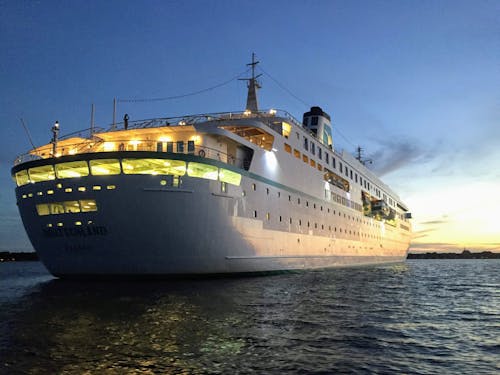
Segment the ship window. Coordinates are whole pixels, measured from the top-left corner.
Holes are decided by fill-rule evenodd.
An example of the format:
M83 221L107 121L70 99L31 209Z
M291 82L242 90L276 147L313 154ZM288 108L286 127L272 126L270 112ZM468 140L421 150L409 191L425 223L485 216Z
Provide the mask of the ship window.
M269 211L266 215L266 218L269 222L270 218L270 214Z
M322 159L322 149L318 147L318 155L319 159Z
M333 168L336 168L336 160L333 156L332 158L332 164Z
M50 195L54 194L54 190L47 190L47 194Z
M81 208L81 212L92 212L97 211L97 206L95 200L81 200L79 201Z
M50 214L49 204L37 204L36 207L37 212L39 216L45 216Z
M304 154L303 156L302 154L303 161L306 163L308 163L308 159L309 160L307 156Z
M284 145L284 150L289 153L293 152L292 151L292 150L291 146L286 143Z
M65 188L65 192L68 193L70 193L74 190L72 188L68 187L69 188Z
M340 161L339 163L339 170L342 174L343 168L342 164Z
M252 190L255 191L256 191L256 184L254 183L252 183Z
M120 163L118 159L97 159L89 161L91 173L93 175L116 175L121 173Z
M255 209L253 212L253 217L256 218L257 218L257 212Z
M311 152L314 156L315 152L315 144L311 142Z
M152 159L123 159L122 162L123 172L126 174L131 174L172 175L184 175L186 170L186 164L184 161L163 159Z
M299 151L295 149L294 150L294 155L295 157L300 159L301 155Z
M195 142L192 140L191 140L187 142L188 146L188 153L193 154L195 151Z
M312 159L311 158L310 163L311 167L316 167L316 162Z
M37 192L37 196L42 196L43 194L43 192L39 191Z
M326 151L325 153L325 160L326 164L329 164L329 155Z
M29 179L27 170L21 170L23 171L16 172L15 175L17 186L22 186L27 184L31 181Z
M239 186L241 182L241 174L222 168L220 168L219 173L219 180L223 182L232 184L233 185Z
M55 203L50 203L49 205L50 213L53 214L63 214L65 210L64 209L64 205L62 202L59 202Z
M87 191L86 190L86 187L80 186L79 188L78 186L78 191L83 192Z
M319 125L318 124L318 116L313 116L311 119L311 126Z
M317 169L320 171L324 170L323 169L321 165L319 164L317 164Z
M269 188L266 188L266 194L269 195Z
M82 222L80 221L76 221L75 224L77 226L81 226L82 224Z
M114 185L107 185L107 190L112 190L116 189L116 186Z
M184 151L184 142L182 141L177 141L176 144L176 148L178 153L183 153Z
M86 161L75 161L71 162L56 164L55 167L57 178L63 179L66 178L73 178L85 176L89 176L89 169Z
M94 185L93 188L93 190L97 191L101 190L101 186L97 185Z
M82 210L80 210L80 206L78 201L67 201L62 203L64 203L65 211L65 213L78 213Z
M54 167L51 165L44 165L46 166L34 167L36 168L31 168L28 170L30 179L30 181L34 183L37 182L53 180L55 179Z
M282 135L286 138L288 138L291 131L291 126L290 124L286 122L282 122Z
M167 152L168 152L172 153L173 151L173 142L167 142Z
M189 162L188 167L187 174L192 177L196 177L213 180L217 180L218 176L218 168L214 166L195 162Z
M304 148L307 152L308 148L308 140L305 136L304 138Z
M180 187L182 184L182 177L177 175L175 175L174 177L173 175L173 179L172 186L175 187Z
M221 182L221 192L226 193L227 191L227 183L225 182Z

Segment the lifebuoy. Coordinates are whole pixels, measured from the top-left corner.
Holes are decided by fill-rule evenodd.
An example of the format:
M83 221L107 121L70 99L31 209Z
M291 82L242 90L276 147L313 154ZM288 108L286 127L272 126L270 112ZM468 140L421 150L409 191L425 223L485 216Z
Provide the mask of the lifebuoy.
M201 157L205 157L206 154L204 150L200 150L198 153L199 156Z

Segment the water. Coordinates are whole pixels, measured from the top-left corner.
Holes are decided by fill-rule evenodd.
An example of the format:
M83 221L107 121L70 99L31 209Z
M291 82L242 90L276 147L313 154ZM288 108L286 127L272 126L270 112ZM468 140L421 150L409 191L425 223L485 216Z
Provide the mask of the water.
M36 262L0 264L0 374L125 374L129 373L160 374L233 374L388 373L429 374L500 373L500 260L413 260L401 265L325 270L246 278L128 282L82 282L55 280Z

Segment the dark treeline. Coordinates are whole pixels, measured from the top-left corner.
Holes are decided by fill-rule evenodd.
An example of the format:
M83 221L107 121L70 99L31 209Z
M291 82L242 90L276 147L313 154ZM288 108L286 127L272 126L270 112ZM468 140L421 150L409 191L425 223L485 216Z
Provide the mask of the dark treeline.
M39 259L36 253L34 252L0 252L0 262L15 261L38 261Z
M410 259L500 259L500 253L494 253L490 251L476 252L472 252L468 250L465 250L461 253L440 253L436 252L418 253L409 253L407 258Z

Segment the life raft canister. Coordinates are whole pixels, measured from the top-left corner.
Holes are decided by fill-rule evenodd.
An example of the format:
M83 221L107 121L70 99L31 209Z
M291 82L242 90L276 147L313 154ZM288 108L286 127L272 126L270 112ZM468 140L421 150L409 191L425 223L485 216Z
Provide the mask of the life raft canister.
M201 157L205 157L206 154L204 150L200 150L198 153L199 156Z

